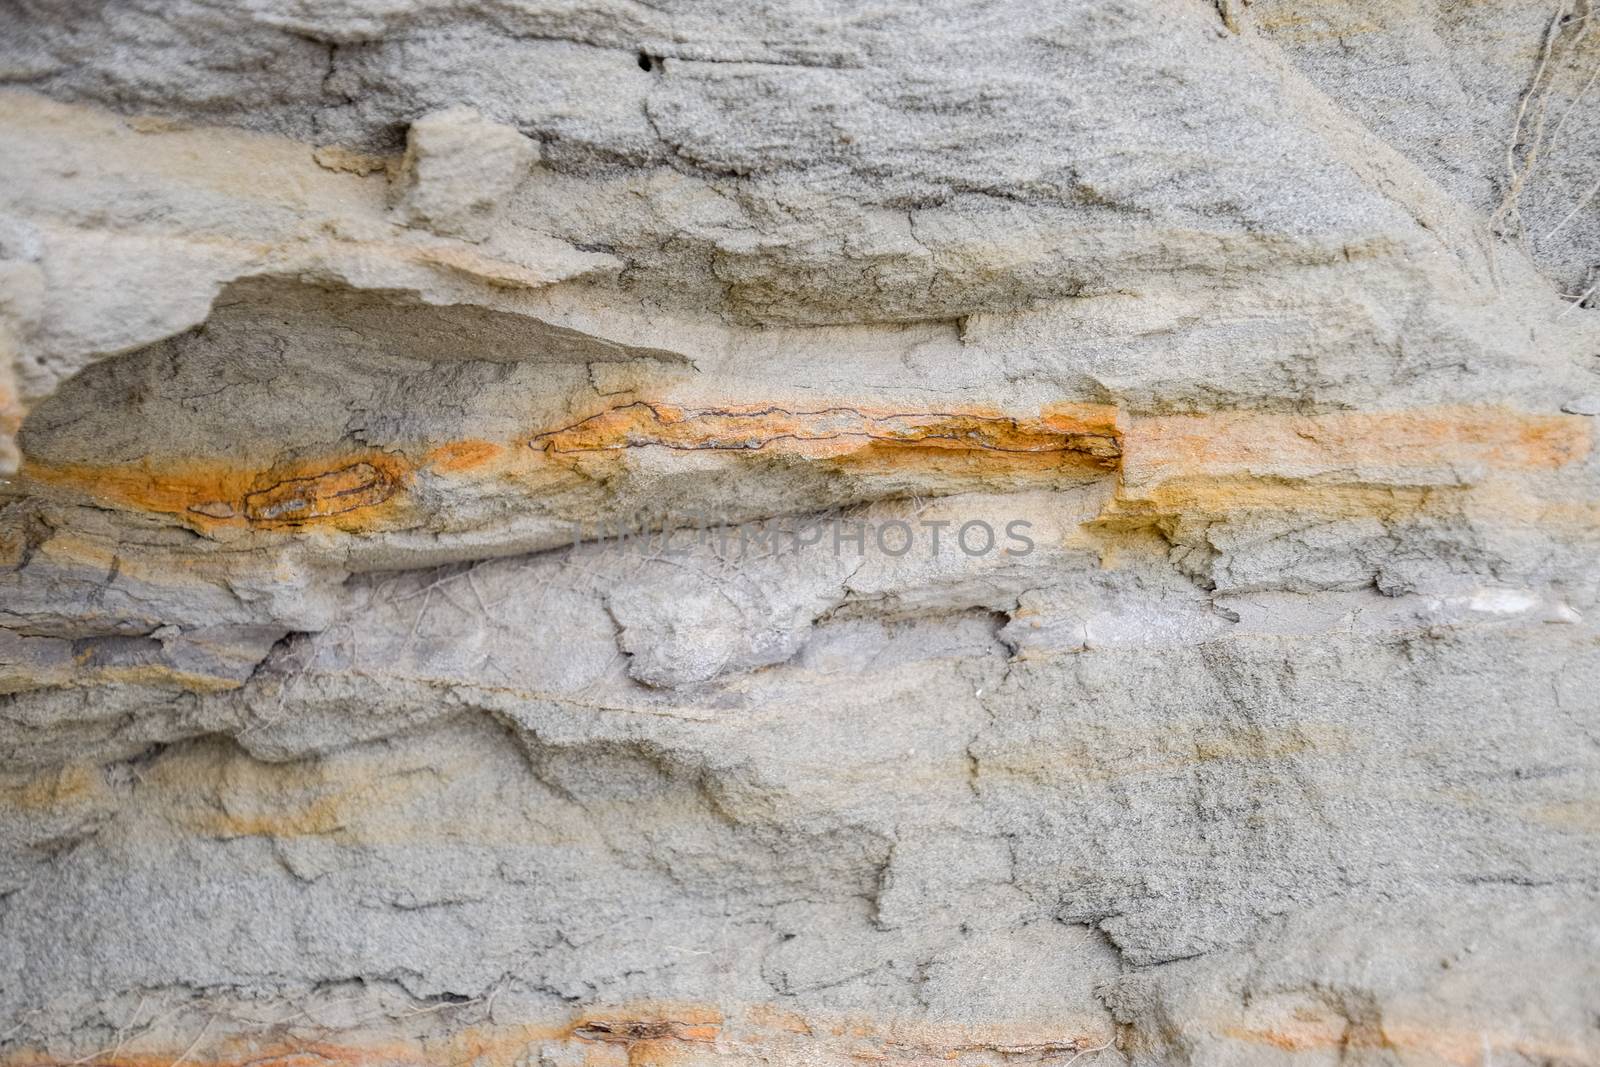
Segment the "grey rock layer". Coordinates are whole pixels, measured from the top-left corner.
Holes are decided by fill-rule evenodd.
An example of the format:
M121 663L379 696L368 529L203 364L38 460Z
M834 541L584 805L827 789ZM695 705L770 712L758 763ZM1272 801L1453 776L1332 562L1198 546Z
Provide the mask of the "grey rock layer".
M22 0L0 9L0 979L0 1065L477 1064L492 1067L730 1064L1600 1064L1600 460L1592 446L1600 385L1599 15L1586 0L1504 5L1265 0L885 4Z

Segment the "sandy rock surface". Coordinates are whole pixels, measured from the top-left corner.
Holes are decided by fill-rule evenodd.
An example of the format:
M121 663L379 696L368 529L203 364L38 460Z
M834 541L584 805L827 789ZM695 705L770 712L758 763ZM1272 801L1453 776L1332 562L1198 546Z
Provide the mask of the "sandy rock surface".
M1408 0L886 0L875 5L812 0L15 0L0 6L0 1057L2 1067L656 1067L660 1065L1600 1065L1600 454L1600 10L1589 0L1450 4Z

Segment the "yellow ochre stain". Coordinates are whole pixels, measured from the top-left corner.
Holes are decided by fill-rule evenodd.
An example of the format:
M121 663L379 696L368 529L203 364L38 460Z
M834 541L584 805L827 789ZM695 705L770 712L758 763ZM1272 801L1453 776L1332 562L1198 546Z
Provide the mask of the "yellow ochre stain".
M820 457L844 456L871 446L898 446L917 449L1022 454L1073 454L1111 470L1120 452L1113 408L1086 406L1076 411L1059 409L1029 420L986 411L878 412L843 406L797 411L781 407L690 409L635 400L603 411L562 428L533 436L529 445L552 454L609 451L651 446L682 450L759 451L773 446Z
M1591 447L1588 421L1578 416L1529 414L1501 408L1451 407L1400 412L1306 415L1242 412L1133 418L1108 405L1060 404L1027 416L979 406L908 412L841 405L804 410L777 405L698 407L631 399L575 415L570 421L499 440L470 437L431 444L415 453L370 449L307 457L260 466L202 459L120 466L26 460L20 482L80 493L107 506L172 515L199 532L231 529L293 532L318 528L355 534L392 529L418 518L411 490L421 474L440 482L505 478L507 492L530 496L550 487L544 478L615 463L642 449L739 457L785 456L820 463L862 478L889 477L936 494L944 487L1056 485L1062 475L1115 478L1116 491L1099 522L1108 529L1175 516L1270 510L1387 518L1422 512L1486 473L1554 471L1584 458ZM1583 504L1545 510L1549 521L1591 522L1597 509Z
M351 1036L351 1040L264 1040L259 1033L229 1034L221 1028L188 1046L163 1045L157 1050L136 1049L138 1037L95 1057L97 1067L170 1067L177 1059L197 1067L416 1067L426 1064L473 1063L486 1067L512 1067L540 1049L562 1048L573 1062L609 1067L684 1062L702 1063L726 1056L742 1062L753 1053L775 1061L841 1064L867 1061L985 1063L1015 1056L1067 1056L1115 1044L1112 1036L1085 1020L1064 1019L1050 1025L1010 1020L960 1025L897 1017L775 1015L769 1005L755 1005L731 1015L712 1005L647 1003L588 1008L574 1018L466 1026L434 1036ZM1487 1052L1552 1062L1591 1063L1588 1047L1554 1034L1509 1033L1478 1020L1445 1017L1418 1023L1382 1023L1370 1028L1353 1028L1337 1014L1298 1006L1246 1021L1222 1015L1198 1021L1201 1030L1229 1042L1299 1054L1344 1049L1388 1050L1436 1063L1475 1067ZM0 1067L67 1067L76 1061L37 1050L22 1049L0 1056Z
M397 499L409 481L414 468L399 455L371 451L330 457L292 461L257 469L215 462L187 461L163 466L25 463L22 473L24 481L82 491L96 500L125 509L173 514L199 530L232 526L265 529L288 529L310 526L361 528L373 526L373 512Z

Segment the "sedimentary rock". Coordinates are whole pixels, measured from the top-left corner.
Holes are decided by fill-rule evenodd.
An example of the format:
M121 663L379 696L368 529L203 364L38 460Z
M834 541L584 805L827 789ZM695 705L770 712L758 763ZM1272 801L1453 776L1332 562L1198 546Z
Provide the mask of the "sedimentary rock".
M0 1060L8 1067L781 1064L1600 1064L1600 497L1600 406L1599 15L1586 0L1458 7L1370 0L680 4L256 0L14 1L0 13Z

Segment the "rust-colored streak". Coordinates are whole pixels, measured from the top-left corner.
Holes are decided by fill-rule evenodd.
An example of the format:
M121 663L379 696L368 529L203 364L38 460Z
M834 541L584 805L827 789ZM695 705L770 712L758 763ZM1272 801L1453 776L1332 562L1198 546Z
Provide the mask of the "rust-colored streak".
M1466 1025L1428 1027L1390 1023L1369 1032L1350 1028L1343 1018L1310 1019L1289 1017L1268 1025L1223 1024L1216 1027L1217 1035L1237 1043L1266 1046L1292 1054L1356 1050L1378 1051L1385 1050L1427 1058L1423 1062L1471 1067L1490 1061L1494 1055L1548 1063L1595 1063L1594 1050L1554 1037L1510 1033Z
M1120 456L1114 409L1085 406L1074 411L1063 408L1039 418L1019 418L984 412L873 412L846 406L799 411L781 407L717 409L686 409L664 404L637 401L613 407L567 426L532 436L530 444L551 454L604 452L651 446L677 450L746 452L785 451L816 457L841 457L870 448L894 448L1081 458L1109 470Z
M1335 473L1361 467L1409 469L1458 467L1472 464L1499 470L1546 470L1561 467L1585 456L1590 448L1590 434L1584 418L1562 415L1534 415L1498 409L1446 408L1416 411L1298 416L1241 412L1136 419L1126 433L1126 471L1130 476L1159 477L1187 472L1279 472L1297 475Z
M641 1067L662 1063L765 1062L841 1067L864 1062L979 1067L1001 1062L1038 1065L1065 1062L1088 1051L1117 1047L1113 1034L1090 1020L1059 1019L1048 1024L1001 1020L972 1024L903 1017L825 1016L805 1018L757 1003L726 1017L713 1007L645 1004L590 1012L574 1023L551 1019L464 1027L429 1037L367 1031L348 1041L266 1041L259 1032L229 1033L224 1025L210 1026L194 1044L145 1047L137 1034L113 1051L94 1054L98 1067L168 1067L180 1060L195 1067L417 1067L445 1063L473 1063L483 1067L509 1067L530 1062L582 1063L596 1067ZM1444 1016L1420 1022L1354 1028L1340 1015L1299 1011L1256 1012L1249 1023L1235 1015L1195 1018L1169 1036L1212 1037L1233 1046L1246 1058L1263 1047L1293 1056L1342 1050L1389 1051L1409 1062L1474 1067L1490 1056L1575 1064L1594 1062L1592 1046L1557 1032L1507 1032L1478 1020ZM68 1067L86 1060L20 1048L0 1056L0 1067Z
M424 458L424 464L432 470L447 473L465 472L481 468L501 457L505 450L505 446L489 441L474 438L444 443L430 450Z
M406 460L391 453L370 452L292 461L263 468L188 460L167 465L113 466L27 462L22 473L26 481L83 492L95 500L130 510L171 514L201 531L224 528L294 529L321 525L345 529L370 527L395 500L413 472Z
M631 1045L642 1042L682 1042L709 1043L718 1040L723 1022L722 1014L714 1009L691 1008L670 1014L660 1013L645 1014L608 1012L590 1015L574 1024L568 1033L579 1041Z
M267 1043L259 1034L229 1034L220 1024L188 1051L137 1048L138 1038L95 1060L100 1067L170 1067L176 1057L196 1067L419 1067L429 1064L474 1063L484 1067L508 1067L527 1062L560 1062L602 1067L643 1067L669 1063L750 1062L753 1054L763 1062L816 1064L820 1067L845 1067L867 1061L912 1064L946 1063L959 1067L980 1067L1002 1060L1020 1064L1044 1064L1090 1049L1111 1047L1111 1035L1088 1020L1062 1019L1047 1024L1001 1020L973 1025L908 1018L873 1019L860 1016L774 1019L771 1005L752 1004L727 1016L711 1005L648 1002L610 1008L592 1008L572 1023L546 1018L492 1026L469 1026L429 1038L365 1033L348 1044L332 1041ZM24 1050L0 1056L0 1067L70 1067L71 1061Z
M382 503L393 495L396 485L383 471L369 463L362 462L314 476L287 479L260 490L245 495L243 511L249 520L258 523L302 523L312 519L323 518Z
M1400 518L1451 505L1469 490L1481 514L1515 521L1593 525L1600 511L1590 501L1509 502L1505 473L1538 475L1579 462L1591 449L1589 421L1575 415L1536 415L1499 408L1446 408L1296 416L1247 412L1134 418L1105 405L1066 404L1027 414L975 407L916 412L840 405L805 410L782 406L684 407L653 400L627 400L557 425L490 441L476 436L422 444L413 453L347 450L262 466L195 459L127 466L25 462L21 482L66 490L115 508L168 514L203 533L226 530L377 532L417 521L417 500L408 491L421 474L441 490L498 482L507 495L536 500L596 476L595 464L625 466L642 450L697 454L737 465L746 458L785 456L848 473L865 500L880 492L938 495L978 490L997 492L1058 486L1063 480L1116 476L1115 493L1095 526L1102 533L1194 517L1276 511L1310 515Z
M1135 419L1125 428L1119 490L1101 518L1101 526L1195 517L1202 519L1240 513L1280 512L1327 518L1371 517L1387 521L1460 506L1469 491L1483 517L1516 522L1563 522L1562 516L1532 500L1507 508L1503 475L1550 472L1584 459L1592 445L1587 419L1563 415L1536 415L1504 409L1462 407L1379 413L1343 413L1301 416L1242 412ZM1578 507L1566 521L1590 525L1589 509Z

